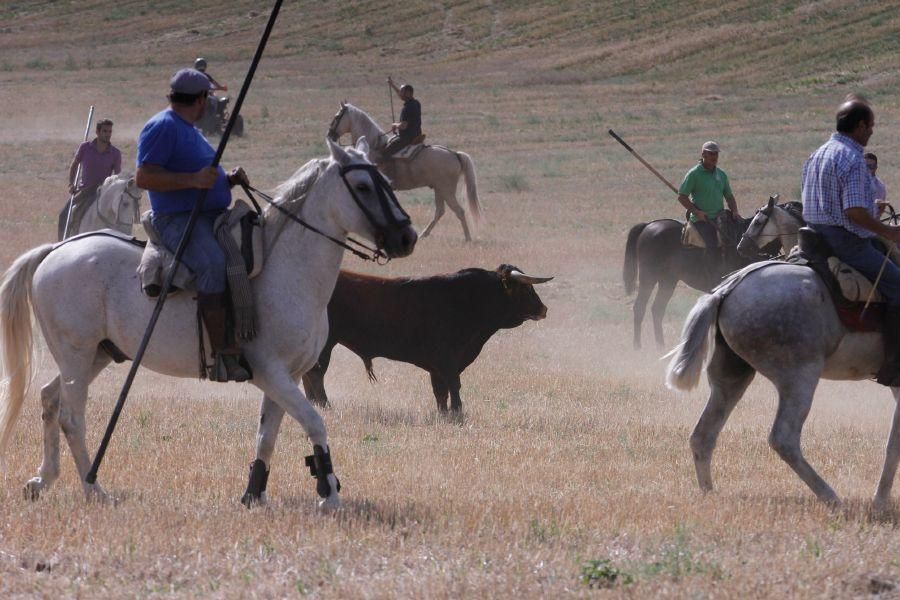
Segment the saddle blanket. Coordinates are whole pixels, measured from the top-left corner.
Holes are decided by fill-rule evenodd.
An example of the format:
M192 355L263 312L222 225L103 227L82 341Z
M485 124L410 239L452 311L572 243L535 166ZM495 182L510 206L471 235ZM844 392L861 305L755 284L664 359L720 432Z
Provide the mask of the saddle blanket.
M264 254L263 245L263 224L254 209L241 200L236 200L232 208L217 219L215 227L217 231L223 219L227 219L227 224L247 268L248 278L256 277L262 270ZM139 276L144 293L151 297L159 296L164 281L175 256L160 242L160 236L151 223L151 211L146 211L140 219L148 236L148 240L137 272ZM176 274L173 284L178 290L195 291L195 275L182 264Z

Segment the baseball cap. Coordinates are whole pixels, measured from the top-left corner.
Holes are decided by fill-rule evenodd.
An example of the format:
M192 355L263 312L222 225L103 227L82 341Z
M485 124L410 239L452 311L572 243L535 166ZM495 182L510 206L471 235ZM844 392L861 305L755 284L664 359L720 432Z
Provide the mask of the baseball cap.
M720 151L719 145L714 141L708 141L703 144L702 149L703 152L719 153Z
M210 81L204 73L192 68L186 68L178 71L174 74L170 81L171 92L192 95L196 95L202 92L210 90L212 86Z

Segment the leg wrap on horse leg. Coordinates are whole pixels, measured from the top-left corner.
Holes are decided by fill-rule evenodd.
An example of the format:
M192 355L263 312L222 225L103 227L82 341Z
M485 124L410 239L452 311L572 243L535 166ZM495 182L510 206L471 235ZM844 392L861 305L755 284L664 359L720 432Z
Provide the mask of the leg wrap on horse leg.
M266 489L269 471L266 467L265 462L261 459L256 459L250 466L250 472L247 489L240 502L248 507L260 501Z
M320 497L325 498L331 496L331 488L327 476L334 473L329 450L326 446L325 450L319 445L314 445L314 454L309 456L305 457L305 464L310 470L310 474L317 479L317 492ZM341 488L340 481L335 477L337 484L337 493Z

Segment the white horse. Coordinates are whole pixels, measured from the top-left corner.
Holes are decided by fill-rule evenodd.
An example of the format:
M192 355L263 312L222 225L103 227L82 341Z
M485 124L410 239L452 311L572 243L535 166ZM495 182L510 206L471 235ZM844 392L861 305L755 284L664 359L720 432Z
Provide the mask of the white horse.
M782 254L788 254L797 243L799 229L806 224L802 217L802 204L798 202L790 202L783 204L775 204L777 196L770 198L766 206L756 212L738 244L737 249L740 254L747 257L755 257L761 254L761 248L770 245L775 240L779 240Z
M389 178L394 190L407 190L422 187L429 187L435 190L435 216L420 235L424 238L430 233L445 211L446 203L461 222L466 241L470 241L471 237L465 211L455 196L461 176L465 178L468 206L474 224L479 223L481 210L477 194L474 163L468 154L454 151L442 146L426 146L411 159L382 159L380 152L387 144L387 135L366 112L351 104L342 101L340 108L329 126L328 137L336 142L342 135L349 133L354 141L361 136L365 137L371 150L370 157Z
M141 249L107 236L90 236L57 246L45 245L22 254L0 279L0 363L6 386L0 405L0 453L7 447L31 378L32 331L30 303L60 373L41 390L44 456L37 476L26 482L26 494L35 498L59 477L59 427L66 436L87 497L106 498L101 486L84 481L92 464L85 443L85 409L88 385L110 362L110 353L134 356L156 301L143 296L135 280ZM339 507L338 482L331 469L325 423L298 387L299 378L315 363L328 335L326 307L335 285L344 250L325 237L296 224L278 210L269 207L265 232L266 268L252 283L259 323L258 336L242 348L254 374L251 383L263 391L263 405L274 404L300 422L314 446L314 464L319 466L317 487L325 509ZM367 145L362 139L355 148L346 150L329 141L330 158L310 161L280 187L276 204L339 241L352 231L376 243L391 257L411 254L417 235L383 178L366 159ZM197 377L198 341L195 301L186 293L169 298L143 360L143 366L160 373L178 377Z
M127 174L116 174L107 178L98 189L96 199L86 211L76 231L70 233L73 235L107 228L131 235L135 224L140 222L140 206L142 191L135 183L133 175Z

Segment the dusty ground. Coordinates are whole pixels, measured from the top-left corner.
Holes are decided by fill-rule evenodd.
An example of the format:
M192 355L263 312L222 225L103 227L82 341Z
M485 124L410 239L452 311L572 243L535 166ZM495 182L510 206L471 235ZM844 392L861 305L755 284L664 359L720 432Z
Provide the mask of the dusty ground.
M848 10L835 3L704 3L694 11L712 23L700 32L718 45L710 51L682 32L696 26L684 9L669 3L461 4L301 2L286 6L244 110L248 135L229 144L224 163L245 166L258 187L273 187L310 158L324 154L324 132L341 99L349 99L386 124L391 116L384 79L387 73L416 84L430 140L466 151L475 159L486 222L470 245L449 213L410 258L376 269L381 275L426 274L511 262L530 273L557 277L538 291L549 308L548 319L497 334L463 377L464 423L437 418L426 375L410 366L376 360L379 383L370 385L357 358L338 349L326 382L335 407L325 413L346 508L334 518L316 515L314 483L301 466L309 444L295 422L283 427L269 484L271 507L247 512L238 502L252 455L259 395L251 386L217 386L141 373L99 476L123 500L114 508L85 504L66 449L61 481L40 503L26 502L19 491L40 463L40 409L36 392L29 397L0 484L0 593L9 596L409 597L609 595L699 597L847 597L900 591L897 513L876 521L869 512L893 405L889 393L872 383L822 383L805 431L803 449L847 503L845 511L825 510L765 443L777 400L770 384L758 379L727 424L713 465L719 491L704 497L697 491L687 439L707 391L676 395L663 386L661 352L631 350L631 310L620 281L625 235L632 223L681 215L668 191L605 134L613 127L671 180L680 180L706 139L717 139L742 212L749 213L773 193L796 199L802 161L831 131L833 109L850 90L868 93L878 112L873 141L888 189L898 189L897 20L889 3L863 3ZM133 165L136 135L144 121L163 106L168 76L200 54L210 59L210 72L237 90L266 13L247 1L207 22L215 3L199 2L176 18L169 3L15 2L0 7L0 265L53 236L70 156L81 137L88 105L115 121L114 142ZM102 375L91 391L89 445L95 449L126 371L119 366ZM697 293L680 287L666 317L666 334L672 343ZM399 195L420 229L434 210L427 189ZM37 382L53 376L53 358L44 354ZM345 266L373 271L348 255Z

